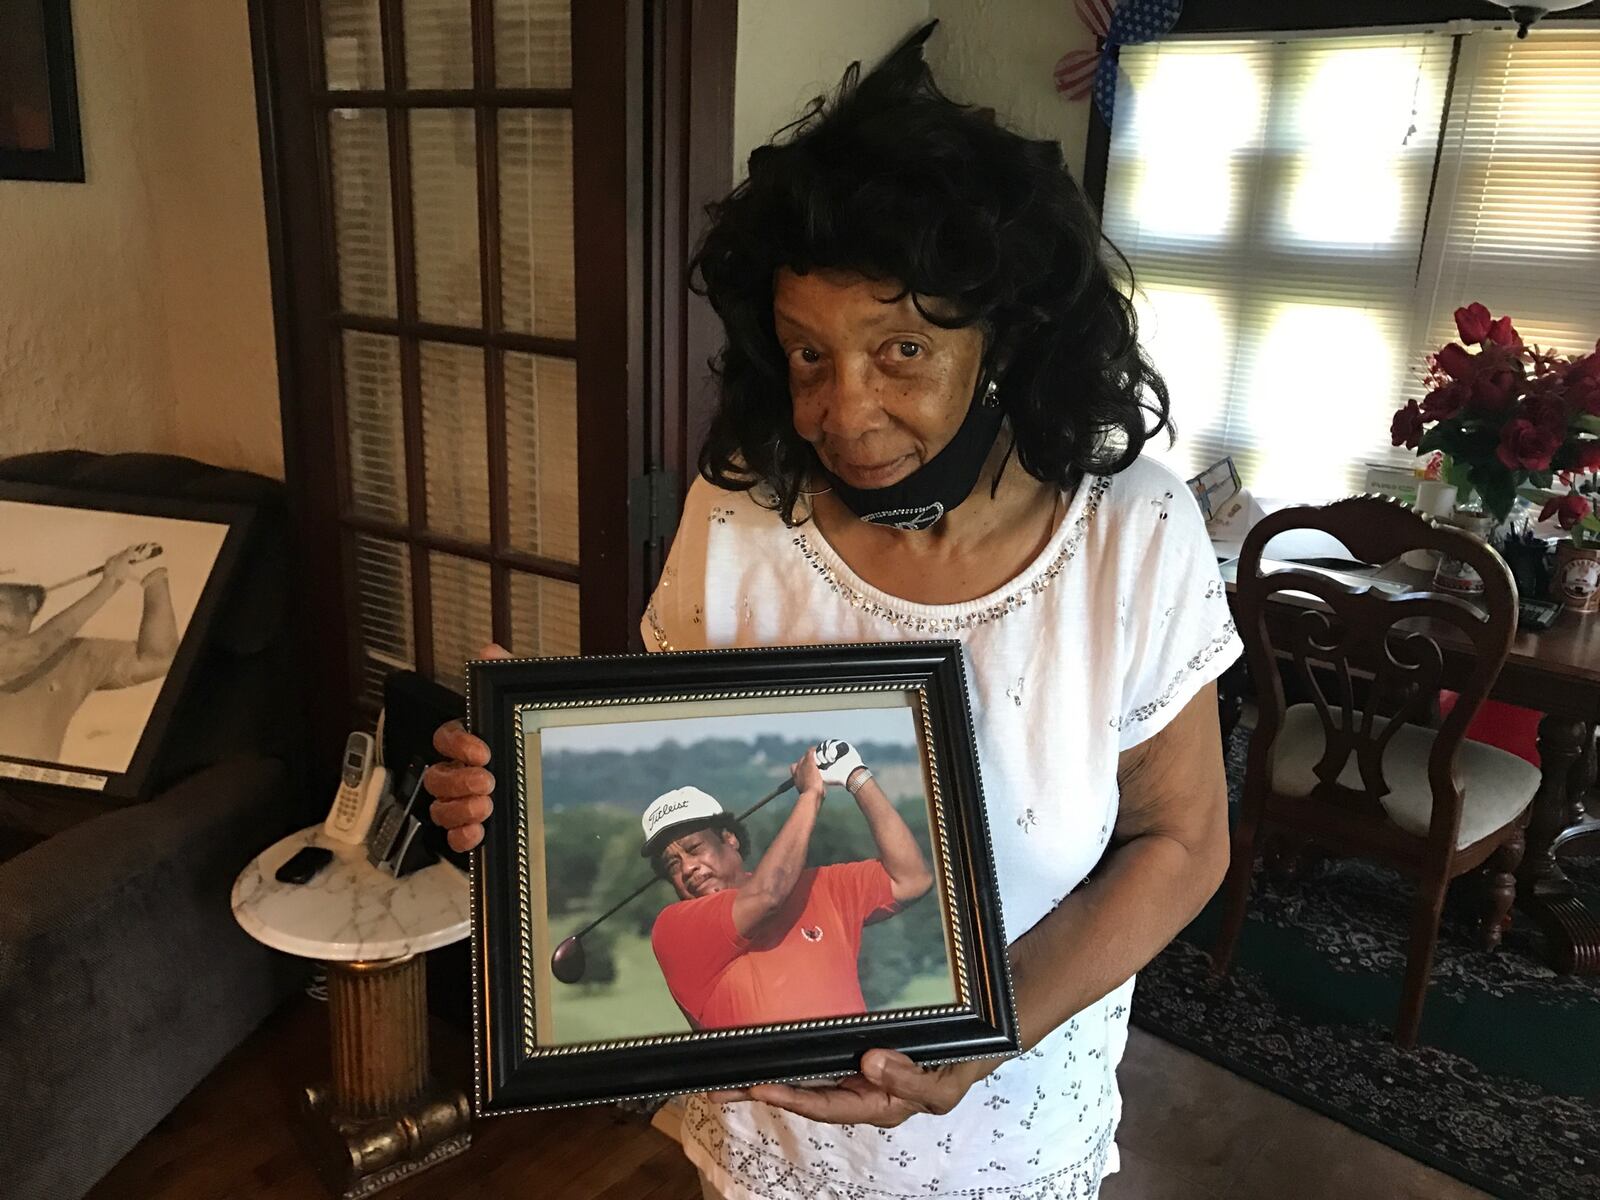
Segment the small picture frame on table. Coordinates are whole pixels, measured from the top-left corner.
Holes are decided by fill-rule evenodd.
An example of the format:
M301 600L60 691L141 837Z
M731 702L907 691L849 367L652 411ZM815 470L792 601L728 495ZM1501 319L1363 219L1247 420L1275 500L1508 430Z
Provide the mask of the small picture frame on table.
M1017 1054L1019 1039L960 646L951 640L873 645L752 649L581 658L484 660L468 663L468 726L490 746L497 809L472 864L475 1109L486 1115L780 1082L849 1076L869 1048L895 1049L924 1064Z

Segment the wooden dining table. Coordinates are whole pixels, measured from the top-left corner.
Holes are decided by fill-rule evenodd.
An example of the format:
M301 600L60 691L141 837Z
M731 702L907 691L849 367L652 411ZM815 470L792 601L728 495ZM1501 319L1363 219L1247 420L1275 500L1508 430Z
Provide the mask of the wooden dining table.
M1489 698L1541 712L1538 736L1542 780L1530 814L1524 855L1518 873L1517 905L1541 926L1546 959L1557 971L1600 975L1600 917L1586 905L1561 867L1560 859L1582 839L1600 834L1600 813L1590 814L1585 801L1596 780L1595 730L1600 724L1600 612L1585 615L1563 611L1548 630L1517 633ZM1411 622L1437 640L1444 657L1445 681L1464 679L1472 659L1471 647L1458 630L1442 622ZM1279 592L1270 603L1267 622L1275 645L1290 643L1273 632L1279 619L1286 623L1298 611L1317 602L1310 597ZM1408 591L1431 591L1431 574L1394 563L1369 573L1374 580L1404 584ZM1234 563L1222 565L1232 599Z

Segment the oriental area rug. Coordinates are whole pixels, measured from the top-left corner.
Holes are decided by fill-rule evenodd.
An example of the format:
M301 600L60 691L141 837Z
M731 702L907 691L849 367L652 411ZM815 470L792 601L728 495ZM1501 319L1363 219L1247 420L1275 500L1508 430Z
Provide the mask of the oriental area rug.
M1139 978L1132 1015L1135 1024L1489 1193L1510 1200L1600 1200L1600 978L1555 975L1536 956L1536 930L1520 915L1494 955L1476 948L1470 876L1446 906L1417 1050L1401 1051L1391 1037L1403 973L1412 888L1399 874L1360 860L1325 860L1290 880L1271 877L1259 865L1234 971L1223 981L1210 977L1208 955L1221 903L1216 899ZM1600 857L1561 860L1593 905L1600 905ZM1249 734L1241 728L1228 745L1230 804L1237 811Z

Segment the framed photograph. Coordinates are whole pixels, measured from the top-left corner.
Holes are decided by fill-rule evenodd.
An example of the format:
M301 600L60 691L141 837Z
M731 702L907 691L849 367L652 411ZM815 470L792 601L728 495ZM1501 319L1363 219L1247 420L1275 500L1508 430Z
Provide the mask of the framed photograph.
M1188 480L1188 485L1197 502L1206 521L1218 518L1229 501L1239 494L1243 485L1231 455L1213 464L1198 475Z
M1018 1035L960 647L955 641L779 648L581 658L474 661L468 667L469 725L491 748L498 809L472 867L476 1109L498 1113L850 1074L870 1047L896 1049L925 1064L1017 1053Z
M188 674L199 653L248 534L250 507L123 496L0 482L0 778L86 789L125 799L141 796Z
M74 60L70 0L0 0L0 179L81 182L85 179Z

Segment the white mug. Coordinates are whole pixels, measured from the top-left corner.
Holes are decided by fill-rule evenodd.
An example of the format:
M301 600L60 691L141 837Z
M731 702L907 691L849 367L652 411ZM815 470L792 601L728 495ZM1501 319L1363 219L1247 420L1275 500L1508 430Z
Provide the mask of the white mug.
M1415 504L1416 509L1426 515L1436 518L1448 517L1453 511L1457 496L1457 487L1437 480L1423 480L1418 483Z
M1453 512L1458 488L1438 480L1421 480L1418 484L1414 508L1422 514L1438 519L1446 518ZM1435 570L1438 558L1433 552L1419 549L1406 552L1402 557L1402 563L1414 569L1428 571Z

